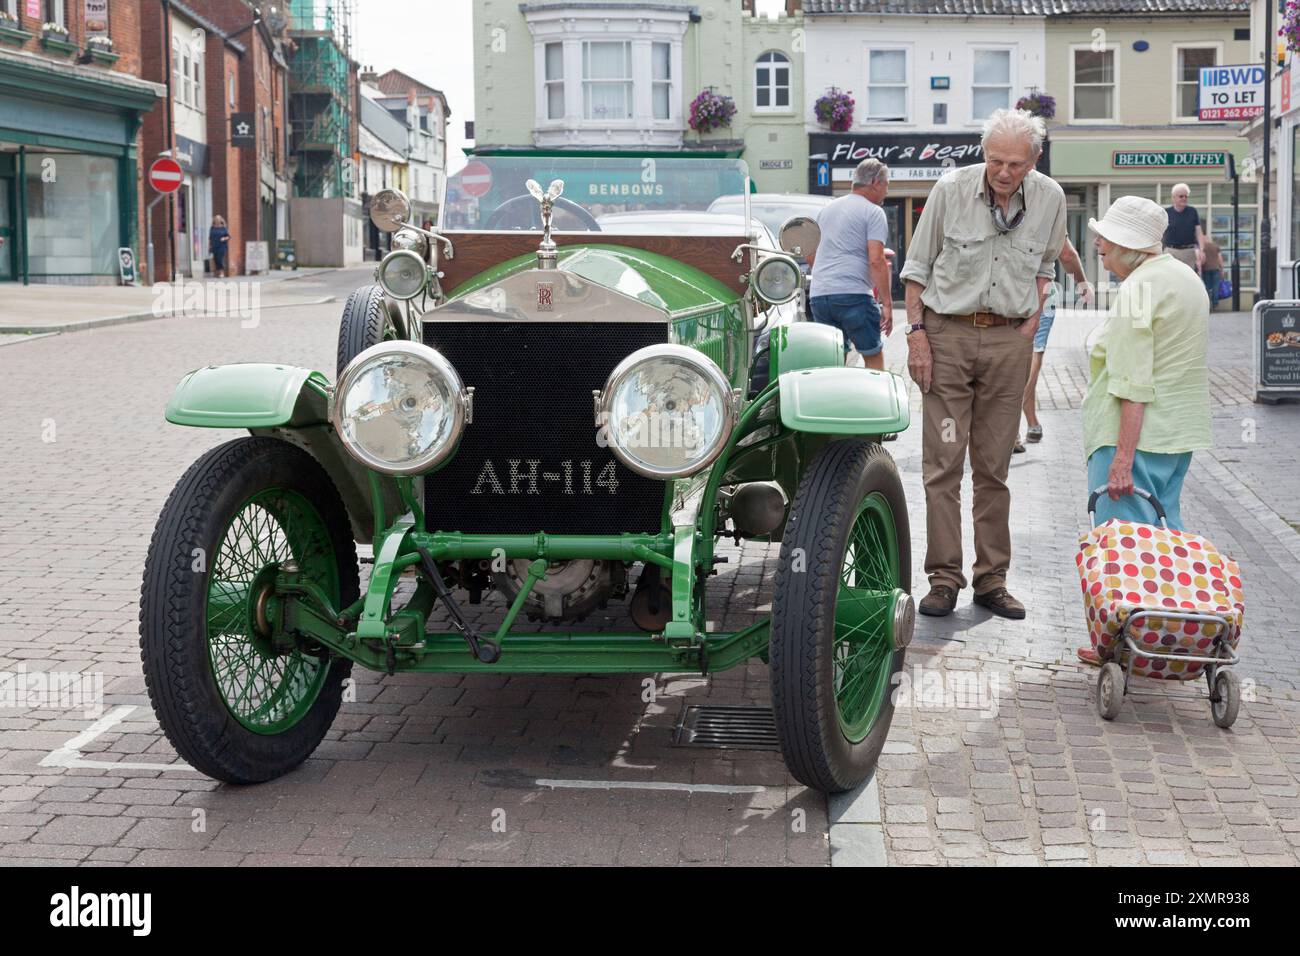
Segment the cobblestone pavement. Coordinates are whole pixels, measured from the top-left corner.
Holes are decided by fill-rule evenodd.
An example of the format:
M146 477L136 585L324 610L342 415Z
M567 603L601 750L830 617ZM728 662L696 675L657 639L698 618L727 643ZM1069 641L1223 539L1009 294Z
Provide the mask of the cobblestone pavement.
M1297 724L1300 664L1290 619L1300 558L1296 470L1300 408L1252 406L1226 397L1215 403L1216 450L1195 460L1183 509L1189 524L1240 559L1249 603L1241 672L1255 691L1230 733L1211 725L1202 687L1138 687L1113 724L1095 717L1091 672L1073 662L1083 631L1072 555L1085 519L1078 414L1080 343L1051 351L1042 393L1061 392L1042 413L1047 438L1013 463L1014 591L1030 605L1027 621L1003 623L962 600L953 618L921 621L907 667L920 687L935 673L952 689L986 691L972 700L918 700L900 708L874 785L855 798L828 801L793 784L775 752L691 750L671 746L672 729L687 702L767 704L766 669L759 663L713 676L659 675L649 704L642 677L381 676L357 669L357 702L345 704L325 744L296 773L255 788L222 787L192 772L149 768L175 759L150 713L140 674L136 618L140 573L152 525L171 485L194 456L234 435L166 426L161 410L177 378L197 364L267 359L331 368L338 305L271 310L254 329L231 319L174 319L23 341L0 350L0 405L11 434L0 470L0 668L103 674L105 714L0 707L0 863L183 864L786 863L996 864L1296 862L1300 836ZM768 610L774 550L748 544L731 552L710 590L710 616L724 628L743 626ZM915 589L922 590L923 499L919 470L919 428L892 444L912 503ZM344 294L361 272L304 279L312 294ZM1229 349L1215 367L1226 381L1249 362ZM888 354L897 365L901 341L895 334Z

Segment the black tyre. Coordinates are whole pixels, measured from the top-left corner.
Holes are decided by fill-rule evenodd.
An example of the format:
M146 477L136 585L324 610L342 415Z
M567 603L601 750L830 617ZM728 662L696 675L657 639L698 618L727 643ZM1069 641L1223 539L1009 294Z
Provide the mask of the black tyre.
M831 442L812 460L796 494L784 534L775 582L770 644L771 693L777 731L785 761L794 777L809 787L831 793L854 788L870 775L882 750L893 715L894 676L902 669L913 620L909 527L904 492L893 459L878 444L858 439Z
M366 349L383 341L398 339L404 337L390 309L380 285L372 284L360 287L352 292L345 305L339 328L336 372L340 378L344 370L355 357Z
M267 628L264 599L273 592L276 569L290 559L342 609L357 599L359 580L356 552L345 509L329 477L308 453L275 438L247 438L231 441L204 454L181 478L164 506L148 549L140 606L141 657L150 700L163 731L182 758L199 771L224 782L244 784L266 781L288 772L309 756L324 737L341 703L342 687L351 670L351 662Z

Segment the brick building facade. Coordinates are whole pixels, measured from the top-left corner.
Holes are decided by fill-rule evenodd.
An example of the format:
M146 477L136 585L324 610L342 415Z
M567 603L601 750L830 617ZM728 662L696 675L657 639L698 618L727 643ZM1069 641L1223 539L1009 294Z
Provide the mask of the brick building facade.
M172 154L186 170L186 182L175 198L154 209L153 222L158 276L199 275L211 270L207 234L215 215L225 218L230 235L226 274L247 272L249 243L265 242L269 261L275 241L288 235L288 174L285 140L288 66L283 51L283 24L262 16L245 0L197 0L148 3L141 30L143 76L167 87L172 110L159 110L145 120L144 148L148 156Z
M145 0L0 0L0 281L116 283L120 248L127 247L142 255L140 231L142 195L141 123L165 94L161 86L140 80L142 57L141 11L152 4Z

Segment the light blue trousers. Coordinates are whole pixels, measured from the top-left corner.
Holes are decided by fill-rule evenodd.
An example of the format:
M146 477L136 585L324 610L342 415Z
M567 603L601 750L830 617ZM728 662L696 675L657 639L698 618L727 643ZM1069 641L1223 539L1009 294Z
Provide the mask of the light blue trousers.
M1149 453L1137 450L1132 470L1134 485L1155 495L1165 509L1169 529L1183 530L1180 509L1180 497L1183 483L1192 459L1192 453L1170 454ZM1153 508L1145 501L1132 494L1114 501L1104 492L1096 502L1095 523L1099 525L1112 518L1154 525L1159 524ZM1087 467L1089 492L1108 483L1109 470L1116 452L1116 446L1102 446L1088 458Z

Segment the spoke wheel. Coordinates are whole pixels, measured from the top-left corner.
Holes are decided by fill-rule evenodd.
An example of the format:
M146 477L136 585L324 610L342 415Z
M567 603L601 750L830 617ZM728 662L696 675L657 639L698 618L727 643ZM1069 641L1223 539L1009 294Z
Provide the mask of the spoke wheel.
M896 529L888 503L882 494L875 491L860 503L849 534L836 602L833 666L837 714L843 734L854 744L864 740L877 718L888 692L894 646L891 628L892 608L900 579Z
M290 561L327 595L337 610L356 601L359 583L355 549L346 511L328 475L307 452L276 438L243 438L215 448L196 461L177 484L162 511L149 548L141 597L141 654L149 696L164 733L185 762L212 777L232 783L256 783L285 774L307 758L324 737L338 709L352 662L331 655L278 627L276 577Z
M296 725L309 711L319 694L329 667L320 658L303 652L283 635L276 635L266 617L267 600L273 592L276 571L286 562L294 560L307 576L320 584L338 607L338 577L327 530L319 514L301 495L279 488L254 495L232 518L213 561L208 583L207 632L211 668L223 700L236 720L256 733L274 734Z
M872 773L894 713L891 694L894 676L901 670L910 633L910 542L905 498L893 459L877 444L862 440L833 440L811 461L794 498L783 541L774 590L770 653L773 710L782 751L791 773L803 784L830 793L854 788Z

